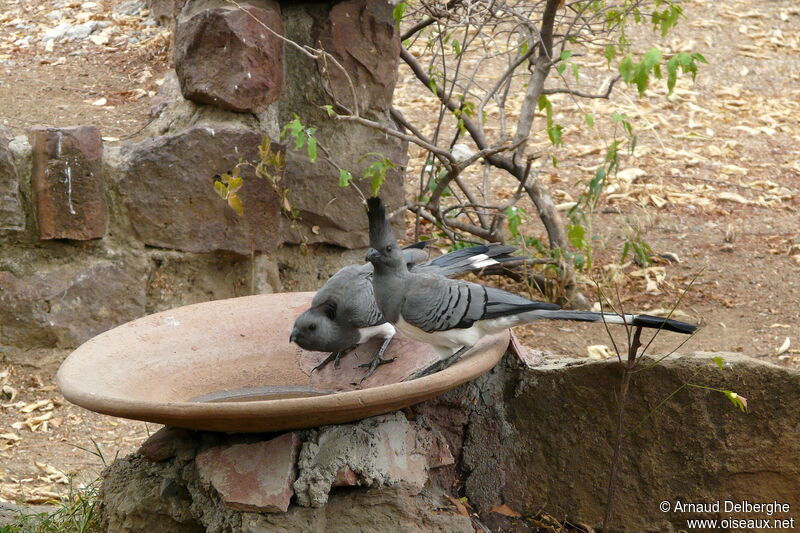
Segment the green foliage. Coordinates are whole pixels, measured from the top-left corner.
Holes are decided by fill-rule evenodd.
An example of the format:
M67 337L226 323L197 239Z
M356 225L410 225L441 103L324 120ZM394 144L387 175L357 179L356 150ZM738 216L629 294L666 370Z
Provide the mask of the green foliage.
M506 209L505 214L508 226L512 239L516 243L520 243L523 237L520 231L520 226L527 217L528 215L525 209L515 206L510 206Z
M352 174L348 171L344 169L339 169L339 187L347 187L353 178Z
M573 52L568 50L563 50L560 55L560 61L556 68L557 72L562 76L567 68L571 68L573 75L577 84L579 80L579 65L569 60L569 58L573 56Z
M228 205L236 212L241 215L244 211L242 202L238 192L243 185L243 180L241 176L241 166L237 165L229 172L216 177L214 184L214 188L217 193L222 199L227 201Z
M402 1L395 6L393 10L393 18L398 28L399 27L406 12L407 8L407 2Z
M242 215L244 211L244 205L239 192L244 184L244 179L241 173L243 168L252 167L257 177L268 179L280 197L283 208L290 214L294 214L288 202L287 191L278 185L285 165L285 157L282 150L273 150L271 140L266 135L259 146L259 158L256 163L241 161L234 166L232 170L215 177L214 190L237 214Z
M635 85L640 96L644 94L650 83L651 78L662 79L662 65L663 53L658 48L652 48L644 54L639 62L635 61L632 53L628 53L620 62L618 66L619 73L623 80L630 85ZM668 94L671 94L675 86L679 69L684 73L691 73L693 82L696 77L699 63L707 63L706 59L700 53L692 53L680 52L666 61L665 66L667 73L667 84Z
M677 72L679 67L683 73L691 73L693 82L696 78L697 72L697 63L708 63L702 54L696 53L689 54L685 52L680 52L668 60L666 64L667 76L667 86L669 94L673 93L677 78Z
M651 258L654 253L649 244L637 232L635 236L626 240L624 244L621 258L621 262L625 262L629 256L633 257L637 264L645 266L649 265L651 262Z
M380 189L385 182L387 172L397 166L393 162L379 153L371 152L360 158L360 161L371 157L377 159L367 166L363 173L363 178L370 181L372 197L378 196Z
M317 140L314 136L316 128L304 126L297 115L293 114L293 120L286 124L281 131L281 139L292 138L295 144L294 148L298 150L305 146L307 147L307 156L312 163L316 161L317 155Z
M562 137L563 129L562 125L554 124L552 103L549 100L546 95L542 94L539 99L538 104L538 110L544 110L546 114L547 124L547 130L548 136L553 146L561 146L563 143Z

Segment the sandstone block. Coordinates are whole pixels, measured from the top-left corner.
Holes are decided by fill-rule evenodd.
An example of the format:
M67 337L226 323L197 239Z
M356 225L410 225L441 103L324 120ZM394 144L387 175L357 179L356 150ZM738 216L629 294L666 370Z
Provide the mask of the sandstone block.
M184 97L197 103L208 104L234 111L257 113L277 99L283 84L283 42L261 25L263 24L279 34L284 32L279 3L274 0L265 0L255 4L244 3L247 13L235 6L204 9L187 18L180 17L176 27L175 40L175 64Z
M53 266L28 275L18 276L10 272L0 272L0 344L27 347L50 347L71 348L108 329L142 316L145 310L145 271L143 262L133 259L129 261L88 260Z
M25 217L20 197L18 179L8 146L12 138L10 131L0 125L0 230L21 231L25 226Z
M215 488L227 506L235 510L265 512L286 512L294 492L292 486L296 476L296 463L300 442L298 433L288 433L271 440L258 442L253 444L238 444L215 447L200 453L196 459L200 478Z
M268 180L258 178L248 170L243 170L244 186L239 192L245 212L239 217L214 191L214 176L229 171L242 160L251 162L256 160L263 135L258 131L237 125L215 124L192 127L177 133L149 139L128 148L122 155L124 159L119 169L118 186L135 234L148 245L191 252L231 251L248 256L252 251L269 252L283 243L282 229L283 221L277 194Z
M400 38L392 14L392 5L388 2L378 2L366 0L347 0L334 4L319 39L321 47L337 58L346 72L330 64L320 64L323 77L328 79L331 91L336 99L352 109L353 103L351 82L355 90L359 111L374 110L389 111L396 82L400 55Z
M40 239L59 239L86 240L102 237L106 232L107 216L102 171L102 155L103 149L101 135L98 129L92 126L83 126L64 128L38 126L30 129L28 133L32 149L32 167L31 182L35 203Z

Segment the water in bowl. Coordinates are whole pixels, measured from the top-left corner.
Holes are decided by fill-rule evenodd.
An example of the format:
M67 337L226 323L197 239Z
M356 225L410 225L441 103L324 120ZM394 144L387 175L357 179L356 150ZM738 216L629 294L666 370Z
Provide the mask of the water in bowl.
M191 402L215 402L220 403L265 401L317 397L333 394L337 391L329 390L321 390L306 386L265 386L257 387L236 389L213 392L190 399Z

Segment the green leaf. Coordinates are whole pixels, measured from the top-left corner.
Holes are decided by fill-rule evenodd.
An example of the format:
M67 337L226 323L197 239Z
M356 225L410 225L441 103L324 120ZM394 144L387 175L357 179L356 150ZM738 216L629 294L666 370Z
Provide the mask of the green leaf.
M528 213L522 208L515 206L509 206L505 211L505 213L510 233L515 240L521 236L519 228Z
M339 187L347 187L349 183L353 178L352 174L348 171L344 169L339 169Z
M747 412L747 399L743 397L732 391L727 390L723 390L724 395L737 407L743 412Z
M529 48L529 44L527 40L524 40L520 46L519 51L520 56L524 56L528 52Z
M228 192L227 187L222 181L215 181L214 184L214 188L216 192L222 199L226 199L227 197Z
M630 83L633 81L635 65L633 61L632 54L628 53L622 61L620 61L619 68L619 72L623 79L626 83Z
M551 142L554 146L561 146L563 143L562 137L563 131L563 127L557 124L547 129L549 138Z
M240 215L243 214L243 205L240 197L236 194L230 194L228 197L228 204L234 211Z
M407 6L407 2L400 2L394 7L393 12L393 18L396 24L399 26L406 12Z
M585 122L588 127L594 127L594 122L595 124L594 118L592 114L585 114L584 116Z
M331 105L324 105L323 108L327 113L329 117L333 117L334 115L333 106Z
M229 181L228 186L228 190L229 194L232 193L236 193L242 187L243 183L243 179L240 177L232 177Z
M617 54L617 48L613 45L609 45L605 47L604 53L606 60L607 58L608 65L610 68L611 63L616 56Z
M662 57L662 52L657 48L653 47L646 52L643 58L643 62L648 70L653 69L660 61Z
M569 59L573 54L573 52L569 50L563 50L560 55L560 59L563 60L561 61Z
M308 157L310 162L315 162L317 158L317 142L316 138L312 136L308 136L307 141L307 151Z
M460 55L462 50L461 46L461 42L454 38L451 42L452 47L456 55Z
M582 271L586 266L586 259L584 255L579 253L575 253L572 258L573 260L573 264L577 270Z
M712 361L718 366L720 370L724 370L724 358L723 358L719 356L712 357Z
M571 63L571 66L572 70L576 83L579 81L579 65L576 63Z
M568 227L568 239L571 244L578 249L583 249L586 243L585 239L586 229L582 225L578 224L570 224Z

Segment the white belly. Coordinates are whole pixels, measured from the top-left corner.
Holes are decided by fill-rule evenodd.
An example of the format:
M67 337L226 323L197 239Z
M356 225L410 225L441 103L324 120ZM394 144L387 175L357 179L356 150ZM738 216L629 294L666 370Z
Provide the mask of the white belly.
M472 346L484 335L478 325L474 325L470 328L463 328L444 331L432 332L426 332L408 323L401 317L399 321L394 325L406 336L413 339L431 345L442 357L451 355L464 346Z
M374 337L391 338L395 335L395 328L390 323L386 322L377 326L373 326L364 328L359 328L359 332L360 336L359 340L359 344L367 342L370 339Z

